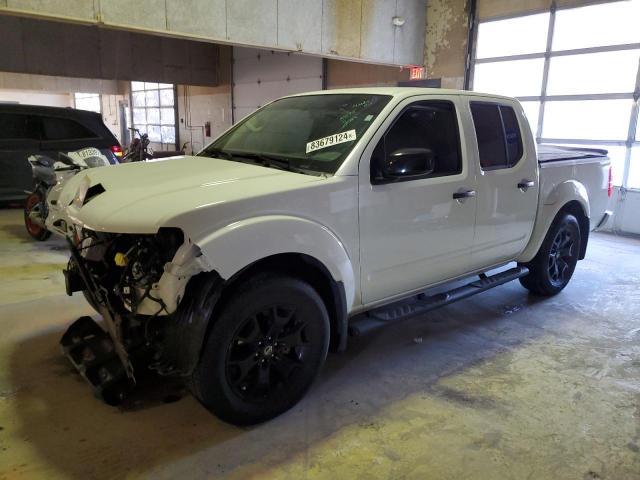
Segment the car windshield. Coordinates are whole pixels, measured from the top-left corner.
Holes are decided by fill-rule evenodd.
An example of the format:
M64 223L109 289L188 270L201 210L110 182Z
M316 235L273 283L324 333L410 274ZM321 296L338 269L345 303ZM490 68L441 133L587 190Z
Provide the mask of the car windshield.
M283 98L270 104L241 121L228 132L203 149L198 155L223 158L236 161L261 164L266 166L313 174L332 174L336 172L346 157L380 112L390 100L392 96L363 94L324 94Z

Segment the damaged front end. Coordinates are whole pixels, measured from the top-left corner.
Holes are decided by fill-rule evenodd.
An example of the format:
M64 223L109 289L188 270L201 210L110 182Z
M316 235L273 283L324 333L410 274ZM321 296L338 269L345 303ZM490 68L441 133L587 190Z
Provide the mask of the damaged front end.
M155 234L113 234L78 228L72 238L67 238L72 255L64 273L68 295L81 290L88 301L103 318L104 329L89 317L82 317L71 325L60 341L64 353L101 398L110 404L119 404L136 383L134 372L151 368L162 374L188 374L191 366L183 357L192 357L193 353L186 354L178 349L173 337L186 334L182 329L193 321L193 312L190 308L191 301L182 301L187 284L192 277L209 269L198 247L188 240L179 228L162 228ZM221 282L214 281L216 289ZM188 331L199 329L197 325ZM217 275L208 275L214 280Z

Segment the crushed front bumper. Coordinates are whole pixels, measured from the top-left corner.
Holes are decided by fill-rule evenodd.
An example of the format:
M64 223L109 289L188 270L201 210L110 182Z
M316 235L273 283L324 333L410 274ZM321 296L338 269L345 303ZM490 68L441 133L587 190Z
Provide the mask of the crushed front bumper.
M67 238L75 269L64 269L66 291L68 296L77 291L85 291L104 319L105 330L88 316L81 317L70 326L60 340L62 351L81 375L92 387L96 395L110 405L118 405L135 384L132 364L121 340L119 315L113 313L106 307L107 303L84 264L78 251L71 241Z
M63 353L86 381L91 385L95 394L109 405L119 405L136 383L128 376L124 365L117 353L113 340L94 320L87 316L83 316L74 322L67 330L60 341Z

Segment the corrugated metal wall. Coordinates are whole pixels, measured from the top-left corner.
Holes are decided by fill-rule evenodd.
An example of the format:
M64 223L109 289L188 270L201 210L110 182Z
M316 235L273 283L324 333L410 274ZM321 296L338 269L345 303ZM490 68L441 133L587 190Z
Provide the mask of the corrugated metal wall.
M426 0L134 0L0 0L0 10L19 15L33 15L103 25L111 28L152 32L236 45L297 51L319 55L402 65L422 63L425 31ZM403 26L394 26L392 20L395 15L404 19Z
M102 29L97 27L0 15L0 71L100 79L150 81L181 84L216 86L221 82L219 77L221 50L231 48L212 44L124 31Z

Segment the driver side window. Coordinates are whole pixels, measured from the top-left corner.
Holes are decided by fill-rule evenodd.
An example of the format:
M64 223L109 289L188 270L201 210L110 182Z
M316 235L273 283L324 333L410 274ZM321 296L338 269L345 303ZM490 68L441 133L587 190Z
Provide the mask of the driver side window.
M406 108L397 118L375 148L371 160L371 180L373 184L388 183L395 181L403 181L457 174L462 171L458 124L454 106L451 101L419 101ZM408 162L399 169L393 170L394 164L400 156L406 158L417 153L428 155L431 159L424 161Z

